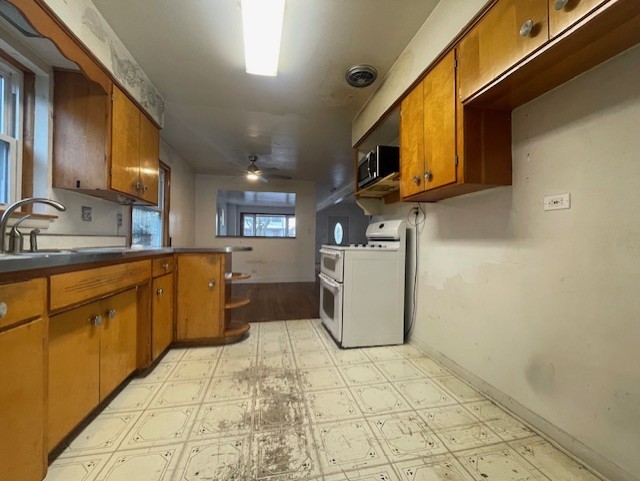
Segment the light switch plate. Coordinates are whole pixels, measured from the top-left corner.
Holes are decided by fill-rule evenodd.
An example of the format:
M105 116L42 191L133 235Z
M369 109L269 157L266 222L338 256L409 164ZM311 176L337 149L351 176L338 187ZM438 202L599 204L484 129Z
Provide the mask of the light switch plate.
M123 225L123 215L122 213L118 213L117 216L117 227L122 227Z
M570 193L565 193L563 194L550 195L544 197L544 210L546 211L551 210L570 209L571 205Z

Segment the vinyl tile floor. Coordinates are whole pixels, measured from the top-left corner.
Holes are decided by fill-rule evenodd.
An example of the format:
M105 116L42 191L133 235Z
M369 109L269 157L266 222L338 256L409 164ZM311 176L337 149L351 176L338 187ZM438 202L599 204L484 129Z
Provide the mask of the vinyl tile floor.
M317 319L252 324L249 338L235 345L170 350L148 375L133 379L92 422L81 431L50 466L46 481L242 481L246 480L387 481L598 481L594 475L558 450L412 345L345 350L338 349Z

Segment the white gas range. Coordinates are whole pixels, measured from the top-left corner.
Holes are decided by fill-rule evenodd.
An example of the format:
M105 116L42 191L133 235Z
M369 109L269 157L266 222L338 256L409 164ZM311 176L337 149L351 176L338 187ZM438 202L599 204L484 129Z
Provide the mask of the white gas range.
M365 232L369 243L360 245L336 246L323 245L321 249L320 298L320 315L324 324L338 344L344 347L357 347L402 344L404 340L405 264L406 250L406 222L401 220L371 223Z

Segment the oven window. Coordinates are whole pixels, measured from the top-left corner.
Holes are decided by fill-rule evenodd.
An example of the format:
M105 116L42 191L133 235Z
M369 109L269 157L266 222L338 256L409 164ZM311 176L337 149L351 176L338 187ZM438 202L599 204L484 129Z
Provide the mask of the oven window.
M322 297L323 303L322 308L324 313L328 315L331 319L335 319L335 297L333 292L328 289L323 287L324 292Z
M322 256L322 263L324 268L329 272L334 272L336 271L337 263L337 259L336 257L326 256Z

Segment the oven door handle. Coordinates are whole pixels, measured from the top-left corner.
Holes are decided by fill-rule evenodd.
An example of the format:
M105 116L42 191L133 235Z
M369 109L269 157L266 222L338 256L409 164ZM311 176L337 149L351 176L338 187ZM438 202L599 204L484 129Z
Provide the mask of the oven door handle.
M335 258L336 258L340 257L340 253L336 251L321 248L319 252L322 254Z
M335 289L339 289L341 288L341 284L332 279L324 274L320 273L319 277L321 281L327 284Z

